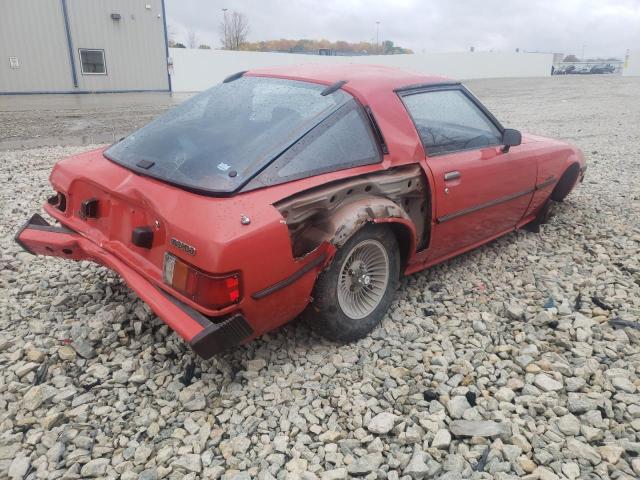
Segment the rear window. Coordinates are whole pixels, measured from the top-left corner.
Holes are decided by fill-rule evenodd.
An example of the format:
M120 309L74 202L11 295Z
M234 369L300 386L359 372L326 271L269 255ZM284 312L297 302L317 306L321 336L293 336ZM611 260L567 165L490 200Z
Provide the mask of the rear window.
M379 163L382 159L379 147L369 125L368 118L353 98L324 120L271 164L245 187L246 190L272 185L357 166Z
M329 95L321 96L325 86L306 82L272 78L247 76L228 83L218 85L190 99L109 148L104 154L108 158L133 170L175 184L199 191L215 193L230 193L238 189L256 173L351 98L346 92L339 90Z

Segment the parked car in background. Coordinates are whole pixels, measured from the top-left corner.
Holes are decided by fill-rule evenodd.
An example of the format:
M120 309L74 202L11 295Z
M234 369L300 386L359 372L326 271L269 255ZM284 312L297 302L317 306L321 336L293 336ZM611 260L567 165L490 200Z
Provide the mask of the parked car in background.
M575 65L567 65L565 66L561 66L554 70L554 74L559 75L564 75L572 73L575 69Z
M591 73L591 69L587 66L577 66L569 73L576 74L587 74Z
M303 313L310 325L329 340L350 341L366 336L385 316L401 277L444 261L524 226L535 231L546 220L553 201L562 201L583 177L586 167L581 150L567 143L505 128L470 91L457 81L381 67L308 65L241 72L162 115L114 145L74 156L56 163L49 179L55 191L43 208L60 225L52 225L36 213L16 235L16 241L30 253L97 262L117 272L154 312L205 358L270 331Z
M607 65L596 65L592 67L591 66L590 73L595 74L607 74L614 73L615 69L616 68L609 64L605 64Z

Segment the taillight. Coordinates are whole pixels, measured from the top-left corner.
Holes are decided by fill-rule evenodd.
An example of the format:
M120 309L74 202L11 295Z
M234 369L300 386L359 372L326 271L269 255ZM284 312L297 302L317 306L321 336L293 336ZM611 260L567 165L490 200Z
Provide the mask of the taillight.
M164 253L163 278L165 283L205 308L214 309L220 309L239 302L240 298L240 279L238 273L221 276L213 276L196 269L169 253Z

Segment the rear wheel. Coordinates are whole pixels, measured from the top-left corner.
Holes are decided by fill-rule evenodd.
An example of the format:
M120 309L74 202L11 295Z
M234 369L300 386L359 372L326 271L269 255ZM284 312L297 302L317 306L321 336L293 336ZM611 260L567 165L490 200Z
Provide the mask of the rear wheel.
M399 282L400 268L400 254L395 236L388 227L377 225L367 225L351 237L337 252L329 268L320 275L314 288L313 301L304 314L305 319L313 329L326 338L336 341L351 341L364 337L378 325L388 310Z

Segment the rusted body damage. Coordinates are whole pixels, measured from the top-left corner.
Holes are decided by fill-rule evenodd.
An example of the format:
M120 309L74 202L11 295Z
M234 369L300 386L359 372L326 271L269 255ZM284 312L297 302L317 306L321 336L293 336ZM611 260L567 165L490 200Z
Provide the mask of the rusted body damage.
M428 203L428 186L422 170L418 164L346 179L291 196L274 204L285 219L289 230L294 257L300 257L310 252L326 241L339 248L367 222L396 219L405 226L410 223L416 228L411 234L416 236L415 243L419 248L423 248L428 237L428 218L430 210Z

